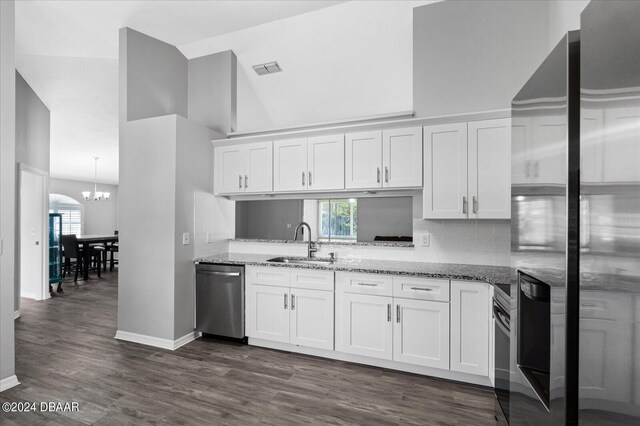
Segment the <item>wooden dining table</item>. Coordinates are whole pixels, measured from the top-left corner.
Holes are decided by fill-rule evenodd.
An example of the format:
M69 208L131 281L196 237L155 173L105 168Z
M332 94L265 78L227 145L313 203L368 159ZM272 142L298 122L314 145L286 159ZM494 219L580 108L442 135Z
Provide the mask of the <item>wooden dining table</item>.
M89 265L90 259L90 244L101 244L118 243L118 235L100 234L88 234L86 235L77 235L77 240L79 244L83 250L83 265ZM86 280L88 279L88 267L84 267L83 275L83 279ZM99 267L103 267L100 264Z

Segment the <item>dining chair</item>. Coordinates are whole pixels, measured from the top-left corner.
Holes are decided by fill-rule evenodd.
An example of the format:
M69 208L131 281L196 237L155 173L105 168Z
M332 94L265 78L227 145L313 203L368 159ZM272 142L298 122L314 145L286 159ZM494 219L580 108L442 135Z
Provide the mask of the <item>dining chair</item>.
M73 266L75 275L74 276L74 282L77 282L79 272L84 268L87 268L91 265L83 265L83 250L80 248L79 243L75 234L68 235L62 235L61 240L63 248L64 259L63 270L63 278L66 272L70 273ZM100 271L101 267L101 252L90 247L89 249L90 261L96 261L97 265L96 269L98 277L101 277Z

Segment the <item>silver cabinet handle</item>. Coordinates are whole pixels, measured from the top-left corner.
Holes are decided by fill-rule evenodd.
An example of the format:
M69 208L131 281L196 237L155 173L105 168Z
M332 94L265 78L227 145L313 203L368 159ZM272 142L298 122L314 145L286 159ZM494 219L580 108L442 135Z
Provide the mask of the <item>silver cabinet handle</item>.
M380 183L380 169L378 166L377 171L377 183Z
M295 296L293 293L291 296L291 310L295 310Z
M219 276L234 277L239 277L241 274L238 272L224 272L212 271L200 270L195 273L200 274L202 274Z
M304 188L305 184L305 173L306 172L302 171L302 185Z
M286 310L288 307L288 300L287 293L284 293L284 309Z
M430 288L415 287L411 287L411 290L428 291L432 291L432 289Z
M244 188L247 188L248 184L248 177L246 174L244 177L245 181L244 182Z
M377 287L378 285L379 284L371 283L366 283L360 282L356 284L360 286L364 286Z
M308 185L311 186L312 184L312 175L310 171L308 173Z
M472 210L474 214L476 214L478 210L478 203L477 198L478 197L474 196L472 198Z
M467 212L467 197L465 196L462 197L463 201L462 211L466 216Z
M388 183L389 181L389 170L387 166L385 166L385 182Z
M399 323L400 323L400 305L397 305L396 308L396 322Z
M391 304L387 304L387 321L390 322L391 322Z
M526 177L530 177L531 173L531 161L526 161L525 166L525 173Z
M539 161L535 161L534 166L534 177L538 177L539 175Z
M239 175L239 188L242 189L242 175Z

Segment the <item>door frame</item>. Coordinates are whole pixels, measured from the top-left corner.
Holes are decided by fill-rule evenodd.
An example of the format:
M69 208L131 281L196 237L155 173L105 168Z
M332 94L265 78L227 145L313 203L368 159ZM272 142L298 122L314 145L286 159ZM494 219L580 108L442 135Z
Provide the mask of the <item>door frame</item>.
M48 197L49 189L49 172L37 168L23 163L18 163L17 172L17 180L18 184L16 210L16 229L21 230L22 211L21 213L23 173L30 173L42 179L42 204L47 210L43 211L42 224L41 246L43 266L42 264L42 282L39 291L36 295L36 300L45 300L50 298L49 290L49 271L48 266L49 262L48 241L48 207L49 201ZM22 287L21 274L22 261L21 254L22 235L20 231L16 240L16 255L17 261L16 276L18 284L17 293L20 296ZM18 297L18 305L16 311L16 316L20 316L21 306L21 301Z

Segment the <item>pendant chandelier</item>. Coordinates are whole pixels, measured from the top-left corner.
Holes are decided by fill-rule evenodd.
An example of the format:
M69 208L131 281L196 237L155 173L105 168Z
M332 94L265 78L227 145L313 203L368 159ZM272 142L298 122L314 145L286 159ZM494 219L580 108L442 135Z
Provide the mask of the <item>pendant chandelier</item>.
M81 192L85 200L95 200L93 201L108 200L111 193L107 192L99 192L97 189L97 164L99 157L95 156L91 158L93 158L95 163L94 168L94 188L93 197L91 191L87 191Z

